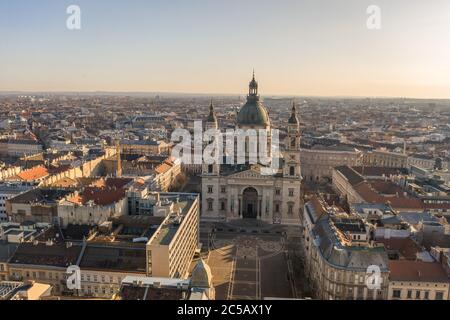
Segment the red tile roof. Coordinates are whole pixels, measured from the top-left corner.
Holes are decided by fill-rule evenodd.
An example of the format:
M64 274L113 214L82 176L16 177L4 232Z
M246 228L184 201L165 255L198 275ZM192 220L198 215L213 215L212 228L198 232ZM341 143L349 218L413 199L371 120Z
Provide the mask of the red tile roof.
M171 169L172 167L172 166L166 163L164 163L155 168L156 173L161 174L165 173Z
M417 253L422 251L419 245L410 238L391 238L389 239L378 239L376 242L384 244L387 251L398 251L399 255L400 253L404 259L411 260L417 260Z
M27 181L31 181L43 178L49 175L48 169L43 166L37 166L27 170L25 170L16 175L22 180Z
M81 205L88 203L89 201L93 201L97 205L108 205L117 202L125 197L125 189L97 188L93 187L89 187L84 189L84 191L77 195L69 199L70 202Z
M439 263L435 262L412 261L406 260L389 260L390 278L391 281L410 281L437 282L449 282L449 279L445 271Z
M372 187L371 183L365 181L353 187L358 193L366 202L371 203L380 203L385 204L389 202L391 206L395 209L412 209L423 210L424 206L420 199L412 198L407 198L403 196L387 196L381 195Z

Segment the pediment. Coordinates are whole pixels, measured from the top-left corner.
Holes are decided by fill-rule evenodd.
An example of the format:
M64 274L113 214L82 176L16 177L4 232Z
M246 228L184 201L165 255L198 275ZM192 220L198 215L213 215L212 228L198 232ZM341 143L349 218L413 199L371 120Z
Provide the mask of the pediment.
M230 179L240 179L238 178L247 179L266 179L269 177L265 175L263 175L258 171L260 170L250 169L248 170L236 173L227 177Z

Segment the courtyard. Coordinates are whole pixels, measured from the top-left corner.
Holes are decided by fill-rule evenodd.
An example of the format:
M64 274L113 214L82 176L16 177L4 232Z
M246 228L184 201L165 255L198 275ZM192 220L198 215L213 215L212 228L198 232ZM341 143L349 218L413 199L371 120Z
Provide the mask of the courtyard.
M300 274L296 274L290 256L294 256L288 249L287 241L289 232L285 232L287 227L256 224L247 221L243 221L236 225L221 223L202 225L200 236L200 240L203 244L204 256L211 269L213 276L213 281L216 291L216 299L223 300L258 300L272 298L282 298L287 299L300 298L302 294L298 288L301 287L302 278Z

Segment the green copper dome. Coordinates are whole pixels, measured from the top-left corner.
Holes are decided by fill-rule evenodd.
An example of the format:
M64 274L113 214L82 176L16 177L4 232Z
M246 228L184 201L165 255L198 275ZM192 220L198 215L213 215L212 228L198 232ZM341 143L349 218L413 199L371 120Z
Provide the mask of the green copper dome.
M237 116L237 123L240 125L257 125L266 126L270 124L269 116L267 111L260 101L256 101L252 102L247 100L247 103L242 107Z
M270 121L268 113L266 109L260 101L258 93L258 84L255 79L254 74L252 79L249 85L249 93L246 104L242 107L238 113L237 118L237 124L245 126L266 126L270 125Z

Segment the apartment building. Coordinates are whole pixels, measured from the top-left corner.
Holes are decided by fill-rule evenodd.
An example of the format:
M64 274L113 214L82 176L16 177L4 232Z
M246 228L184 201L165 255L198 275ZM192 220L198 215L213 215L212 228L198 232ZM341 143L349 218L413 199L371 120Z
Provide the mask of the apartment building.
M389 263L390 276L389 274L389 287L388 300L449 300L449 291L450 281L448 276L441 264L437 262L431 262L404 260L391 260Z
M375 150L368 152L364 155L364 165L367 166L383 167L398 168L407 168L407 161L408 157L406 154L391 152L384 150L379 150Z
M367 238L368 233L362 221L356 218L337 213L335 208L328 208L319 198L314 198L305 205L303 221L304 225L303 238L303 249L305 260L305 272L313 292L314 298L329 300L379 300L386 299L388 290L388 260L386 252L382 246L372 246ZM368 286L368 269L374 266L379 267L379 279L376 287Z
M362 152L354 148L334 146L329 147L321 146L315 146L311 148L302 148L300 151L300 158L302 175L305 181L319 181L324 178L332 179L332 172L334 167L346 165L351 166L358 166L362 164Z
M38 142L34 140L22 139L10 139L6 140L0 140L0 155L3 155L15 157L21 157L27 155L31 155L39 153L43 151L43 146Z
M165 215L164 220L147 243L147 275L152 277L183 278L187 276L190 264L197 248L199 244L199 197L195 194L161 194L161 204L159 212L155 212L155 216Z

